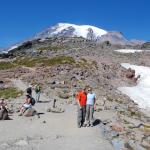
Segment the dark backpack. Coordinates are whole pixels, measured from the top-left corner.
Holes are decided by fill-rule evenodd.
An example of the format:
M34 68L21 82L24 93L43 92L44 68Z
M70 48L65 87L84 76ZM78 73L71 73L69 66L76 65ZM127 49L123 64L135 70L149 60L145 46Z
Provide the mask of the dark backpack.
M38 86L36 86L35 91L37 93L41 91L41 88Z
M34 106L36 102L34 98L32 96L31 98L31 105Z

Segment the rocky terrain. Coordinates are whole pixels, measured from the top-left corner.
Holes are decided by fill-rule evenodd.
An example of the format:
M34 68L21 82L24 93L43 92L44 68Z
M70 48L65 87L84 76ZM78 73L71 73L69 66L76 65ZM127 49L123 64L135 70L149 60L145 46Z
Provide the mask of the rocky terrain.
M68 138L72 132L71 138L73 141L75 137L87 135L88 136L95 136L95 138L84 138L86 139L85 143L91 140L95 142L95 148L88 144L89 148L97 150L100 145L101 149L132 150L146 150L150 149L150 119L149 110L141 110L136 103L127 96L118 91L118 87L127 86L133 86L137 84L135 79L130 70L126 69L121 66L121 63L127 63L146 66L150 67L150 53L146 51L140 53L126 54L115 52L116 49L150 49L148 42L141 45L114 45L108 41L100 42L93 41L80 37L51 37L49 38L32 40L24 43L6 54L1 54L0 69L0 80L4 82L4 86L9 87L16 87L20 90L25 91L22 84L31 84L33 85L39 82L42 87L43 96L41 100L46 101L46 103L38 104L35 105L35 109L47 114L41 116L40 123L43 121L43 129L39 129L40 127L38 120L31 116L31 123L26 117L27 124L31 124L37 128L41 133L36 134L35 129L29 137L20 131L12 141L12 136L9 140L9 134L7 130L11 133L13 131L0 127L0 133L5 137L4 139L0 138L0 149L11 149L11 145L15 149L37 149L36 142L39 142L39 149L45 145L46 150L50 143L53 145L53 149L59 149L65 142L64 149L77 149L80 141L75 141L74 146L68 145L67 141L70 142ZM79 87L91 86L96 94L97 98L95 113L96 123L95 128L81 129L81 133L77 136L78 130L72 124L75 120L76 114L70 112L75 111L75 102L74 95ZM13 126L17 125L13 122L22 122L23 118L19 119L18 120L16 110L23 97L19 97L14 99L9 98L8 100L12 110ZM56 114L54 110L52 114L46 113L47 108L51 112L50 106L55 98L60 111L63 110L60 114ZM65 122L69 122L68 131L65 129L63 121L63 115L71 118L70 120L64 119ZM10 127L11 121L2 122L3 126ZM63 128L57 129L61 134L56 136L55 127L59 128L62 123ZM48 129L50 130L54 130L51 134L46 133ZM29 128L22 123L20 123L23 128ZM53 122L51 125L49 116ZM55 146L52 139L55 139ZM55 118L58 118L62 121L59 121ZM59 131L61 129L65 131L63 132ZM41 143L43 139L45 144ZM44 126L48 121L48 125ZM19 85L17 84L21 81Z

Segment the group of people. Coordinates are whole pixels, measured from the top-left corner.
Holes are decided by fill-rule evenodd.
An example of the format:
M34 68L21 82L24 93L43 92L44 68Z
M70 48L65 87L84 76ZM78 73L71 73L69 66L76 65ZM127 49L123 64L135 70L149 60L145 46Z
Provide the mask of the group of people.
M95 104L96 100L96 96L95 94L90 87L88 88L85 87L84 89L81 89L77 92L76 97L77 102L78 106L78 111L77 122L78 128L84 127L88 126L86 127L93 127L94 119L93 115L94 113Z
M22 104L20 108L20 112L19 116L22 116L24 112L28 109L32 108L32 107L35 103L39 102L40 98L41 90L41 88L39 84L38 83L35 87L35 99L33 98L32 93L33 89L31 85L29 85L29 86L26 90L26 94L27 92L25 100L23 104L23 106Z
M95 105L96 100L96 96L94 92L93 93L92 88L88 87L89 88L85 87L87 88L81 89L79 90L76 95L76 98L78 106L78 111L77 124L79 128L84 127L92 127L94 122L94 118L93 117ZM41 89L41 88L39 84L34 87L35 92L35 100L32 95L33 88L30 85L26 90L27 94L26 95L25 101L24 102L22 106L21 104L19 116L22 116L26 110L30 109L37 101L38 103L40 99ZM3 110L7 111L8 110L6 101L3 98L0 102L0 108L1 112ZM7 113L8 115L8 112Z

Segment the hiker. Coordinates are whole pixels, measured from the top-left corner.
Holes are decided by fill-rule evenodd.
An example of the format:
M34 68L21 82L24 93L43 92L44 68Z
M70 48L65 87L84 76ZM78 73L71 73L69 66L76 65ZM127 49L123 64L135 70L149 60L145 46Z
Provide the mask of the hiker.
M28 85L30 86L26 89L27 94L31 96L32 96L32 85Z
M7 109L8 109L6 101L2 98L0 101L0 109L6 108Z
M21 107L20 109L20 113L19 116L22 116L25 111L30 108L32 108L32 100L30 95L26 95L26 98L24 103Z
M83 126L85 121L86 109L86 101L87 99L86 88L83 89L78 91L77 95L76 96L77 101L78 105L78 113L77 120L78 128L82 128L80 127Z
M41 92L41 88L39 84L38 83L35 87L35 94L36 94L35 98L36 102L39 102Z
M10 119L8 113L8 109L6 101L3 99L1 99L0 102L0 120L9 120Z
M93 94L92 88L89 88L88 91L87 95L86 110L86 124L85 124L88 128L89 126L93 127L94 120L93 115L94 111L94 107L96 99L96 96L94 92Z

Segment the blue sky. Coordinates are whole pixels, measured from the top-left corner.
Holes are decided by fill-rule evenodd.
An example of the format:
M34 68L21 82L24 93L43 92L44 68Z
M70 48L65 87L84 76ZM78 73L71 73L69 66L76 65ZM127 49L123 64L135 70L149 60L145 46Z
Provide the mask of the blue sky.
M48 27L57 23L62 22L80 24L87 24L96 26L107 30L114 31L121 31L129 39L138 39L143 40L150 41L150 0L1 0L0 3L0 47L6 47L13 44L33 36L37 33Z

